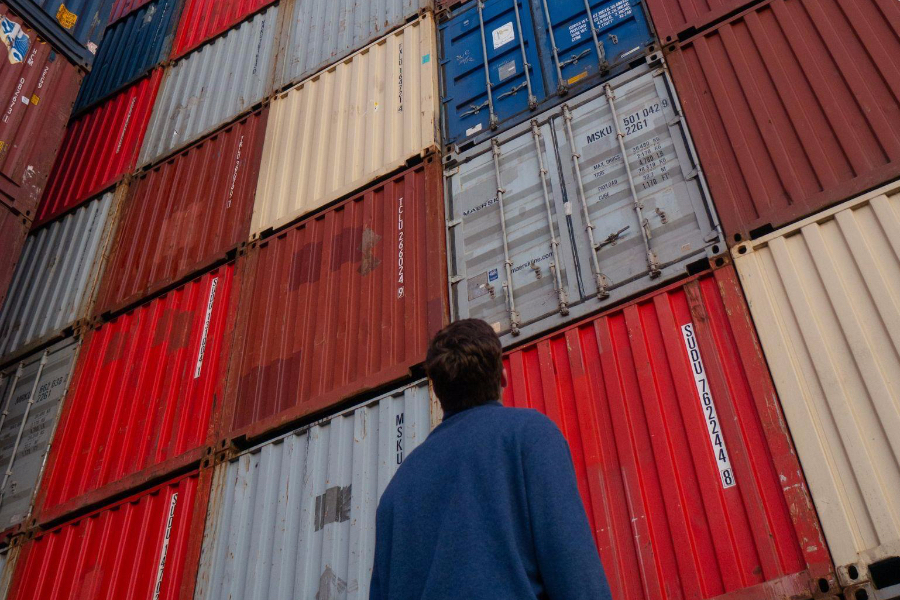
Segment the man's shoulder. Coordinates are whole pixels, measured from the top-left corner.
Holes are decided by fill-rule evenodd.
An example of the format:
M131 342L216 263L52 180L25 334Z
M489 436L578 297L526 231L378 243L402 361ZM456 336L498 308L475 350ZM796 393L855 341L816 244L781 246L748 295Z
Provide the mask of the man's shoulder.
M560 431L555 422L542 413L534 409L528 408L521 408L503 407L496 411L497 419L516 429L525 435L549 435L560 434Z

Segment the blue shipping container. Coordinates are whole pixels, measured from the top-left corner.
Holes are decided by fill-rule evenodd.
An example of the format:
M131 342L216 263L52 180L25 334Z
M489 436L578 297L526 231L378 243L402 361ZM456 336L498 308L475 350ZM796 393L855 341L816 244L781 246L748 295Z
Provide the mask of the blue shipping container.
M109 28L101 45L92 70L85 79L75 103L74 113L78 113L117 92L146 74L168 57L179 19L181 8L181 0L155 0L134 11Z
M579 93L628 69L633 62L641 59L654 41L640 0L476 0L457 9L440 27L443 129L446 143L468 147L559 103L562 97ZM489 70L484 68L486 54Z
M86 68L90 68L107 25L114 0L6 0L7 4L18 14L24 18L45 38L74 63Z

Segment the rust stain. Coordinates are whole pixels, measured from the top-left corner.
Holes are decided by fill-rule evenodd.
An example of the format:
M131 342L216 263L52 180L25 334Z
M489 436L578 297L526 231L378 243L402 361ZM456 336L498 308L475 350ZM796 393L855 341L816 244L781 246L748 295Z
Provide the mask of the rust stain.
M382 262L376 257L376 248L382 237L376 233L370 228L366 227L362 233L362 240L359 248L362 256L361 263L358 272L361 276L366 276L376 269Z

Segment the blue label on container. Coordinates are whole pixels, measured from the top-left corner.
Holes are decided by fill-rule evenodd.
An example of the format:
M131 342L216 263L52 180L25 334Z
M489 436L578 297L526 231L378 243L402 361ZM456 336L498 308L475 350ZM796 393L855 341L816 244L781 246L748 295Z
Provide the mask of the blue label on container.
M493 269L491 270L490 270L488 275L489 281L490 282L496 281L499 277L498 271L497 269Z
M4 17L0 18L0 37L8 49L8 56L10 63L15 64L22 62L27 54L30 47L30 39L22 30L20 25Z
M426 63L430 62L430 53L422 56L422 64L426 64Z

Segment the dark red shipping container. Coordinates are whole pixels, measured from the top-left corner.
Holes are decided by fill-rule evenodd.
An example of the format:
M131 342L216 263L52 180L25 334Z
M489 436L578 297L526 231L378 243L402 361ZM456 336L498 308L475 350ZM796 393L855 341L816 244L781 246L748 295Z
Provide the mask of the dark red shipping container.
M900 3L893 0L770 0L716 28L687 41L667 55L671 70L722 223L731 243L768 232L900 176Z
M615 600L726 599L730 600L791 599L836 591L834 570L734 269L728 266L680 283L508 353L505 363L510 383L503 398L507 405L534 408L548 415L560 428L570 444L582 495Z
M31 224L25 217L10 209L4 204L0 202L0 308L2 308L10 284L15 271L16 264L23 248Z
M28 39L28 47L20 58L8 50L6 59L0 61L0 100L3 112L0 122L0 192L2 199L28 218L33 218L61 144L76 95L83 78L82 72L44 41L18 17L9 12L6 4L0 3L0 17L21 26L21 34Z
M120 19L133 11L138 9L152 0L115 0L110 13L109 23L112 23Z
M248 255L227 392L222 422L230 437L256 438L268 431L323 410L357 394L408 377L410 368L423 361L429 340L448 320L445 238L440 162L431 156L425 162L251 246Z
M95 306L98 314L125 307L148 295L166 288L225 259L227 255L248 238L265 133L268 109L266 108L230 126L144 173L130 183L129 192Z
M233 325L232 294L234 264L224 265L103 325L86 336L60 419L59 428L48 458L47 470L35 502L38 523L52 522L199 462L207 448L215 442L210 426L217 401L221 396Z
M209 498L212 470L189 474L48 531L39 533L22 547L7 600L119 600L128 599L189 600L193 594L201 543L201 534Z
M149 76L130 86L70 123L36 218L35 226L51 221L113 185L135 167L136 162L163 73L162 69L157 69Z
M177 58L192 50L204 42L224 32L274 2L274 0L233 0L226 2L219 0L186 0L172 52L172 59Z
M650 13L659 38L665 44L692 35L698 31L709 27L746 7L759 3L765 0L645 0Z

